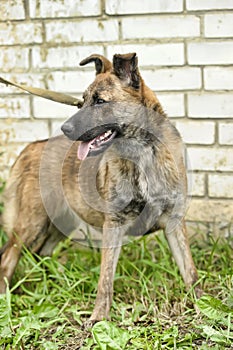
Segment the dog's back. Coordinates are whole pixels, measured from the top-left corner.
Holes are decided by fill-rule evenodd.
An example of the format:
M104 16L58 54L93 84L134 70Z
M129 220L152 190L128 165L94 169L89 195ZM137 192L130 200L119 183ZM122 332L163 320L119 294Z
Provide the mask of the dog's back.
M28 226L30 220L31 222L29 213L32 213L32 210L38 210L38 213L42 211L43 213L42 207L43 208L41 199L39 195L40 194L39 187L39 178L37 174L39 173L40 159L45 145L47 141L46 140L29 144L21 153L15 162L11 170L9 179L8 179L4 193L4 200L5 208L3 214L3 220L4 228L10 237L12 236L13 232L20 234L16 226L15 226L18 218L23 212L24 227ZM33 203L36 203L36 207L33 209Z

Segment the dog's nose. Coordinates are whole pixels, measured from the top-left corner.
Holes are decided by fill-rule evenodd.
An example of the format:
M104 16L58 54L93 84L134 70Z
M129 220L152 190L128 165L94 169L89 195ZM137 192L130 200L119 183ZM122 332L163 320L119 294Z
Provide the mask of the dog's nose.
M73 132L74 131L74 127L71 123L67 122L66 122L62 125L61 129L66 136L70 136Z

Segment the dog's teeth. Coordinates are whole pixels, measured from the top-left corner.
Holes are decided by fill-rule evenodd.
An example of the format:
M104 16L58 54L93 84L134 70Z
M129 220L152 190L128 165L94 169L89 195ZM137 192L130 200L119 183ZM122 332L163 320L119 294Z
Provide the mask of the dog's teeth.
M89 149L94 149L100 146L103 142L107 141L107 140L112 133L112 130L109 130L104 133L105 134L100 135L93 140L91 144L90 142Z
M111 130L107 130L109 131L105 132L104 136L105 138L109 136L112 132Z

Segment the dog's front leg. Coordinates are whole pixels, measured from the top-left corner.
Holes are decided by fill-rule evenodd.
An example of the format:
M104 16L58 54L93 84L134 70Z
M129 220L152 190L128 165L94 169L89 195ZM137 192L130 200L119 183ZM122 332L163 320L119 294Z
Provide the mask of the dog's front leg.
M101 267L96 300L94 309L92 314L89 320L93 323L100 320L109 318L109 313L112 302L113 290L113 282L117 264L121 248L123 236L123 231L121 227L116 223L112 221L108 220L104 225L103 230L103 236L101 256Z
M188 240L184 219L179 220L177 219L170 219L169 223L165 229L165 233L171 250L174 258L178 266L187 288L189 288L196 284L198 280L198 275L192 256ZM195 288L195 293L197 297L200 297L202 293L201 287L197 285Z

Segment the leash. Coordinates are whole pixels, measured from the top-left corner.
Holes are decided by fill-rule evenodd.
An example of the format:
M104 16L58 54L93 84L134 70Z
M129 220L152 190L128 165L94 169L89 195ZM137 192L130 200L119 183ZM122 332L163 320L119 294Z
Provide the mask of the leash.
M11 85L28 92L31 94L45 98L56 102L74 106L81 108L83 104L83 101L76 98L72 96L66 94L60 93L50 90L28 86L27 86L23 84L14 83L1 77L0 78L0 83L2 83L6 85Z

